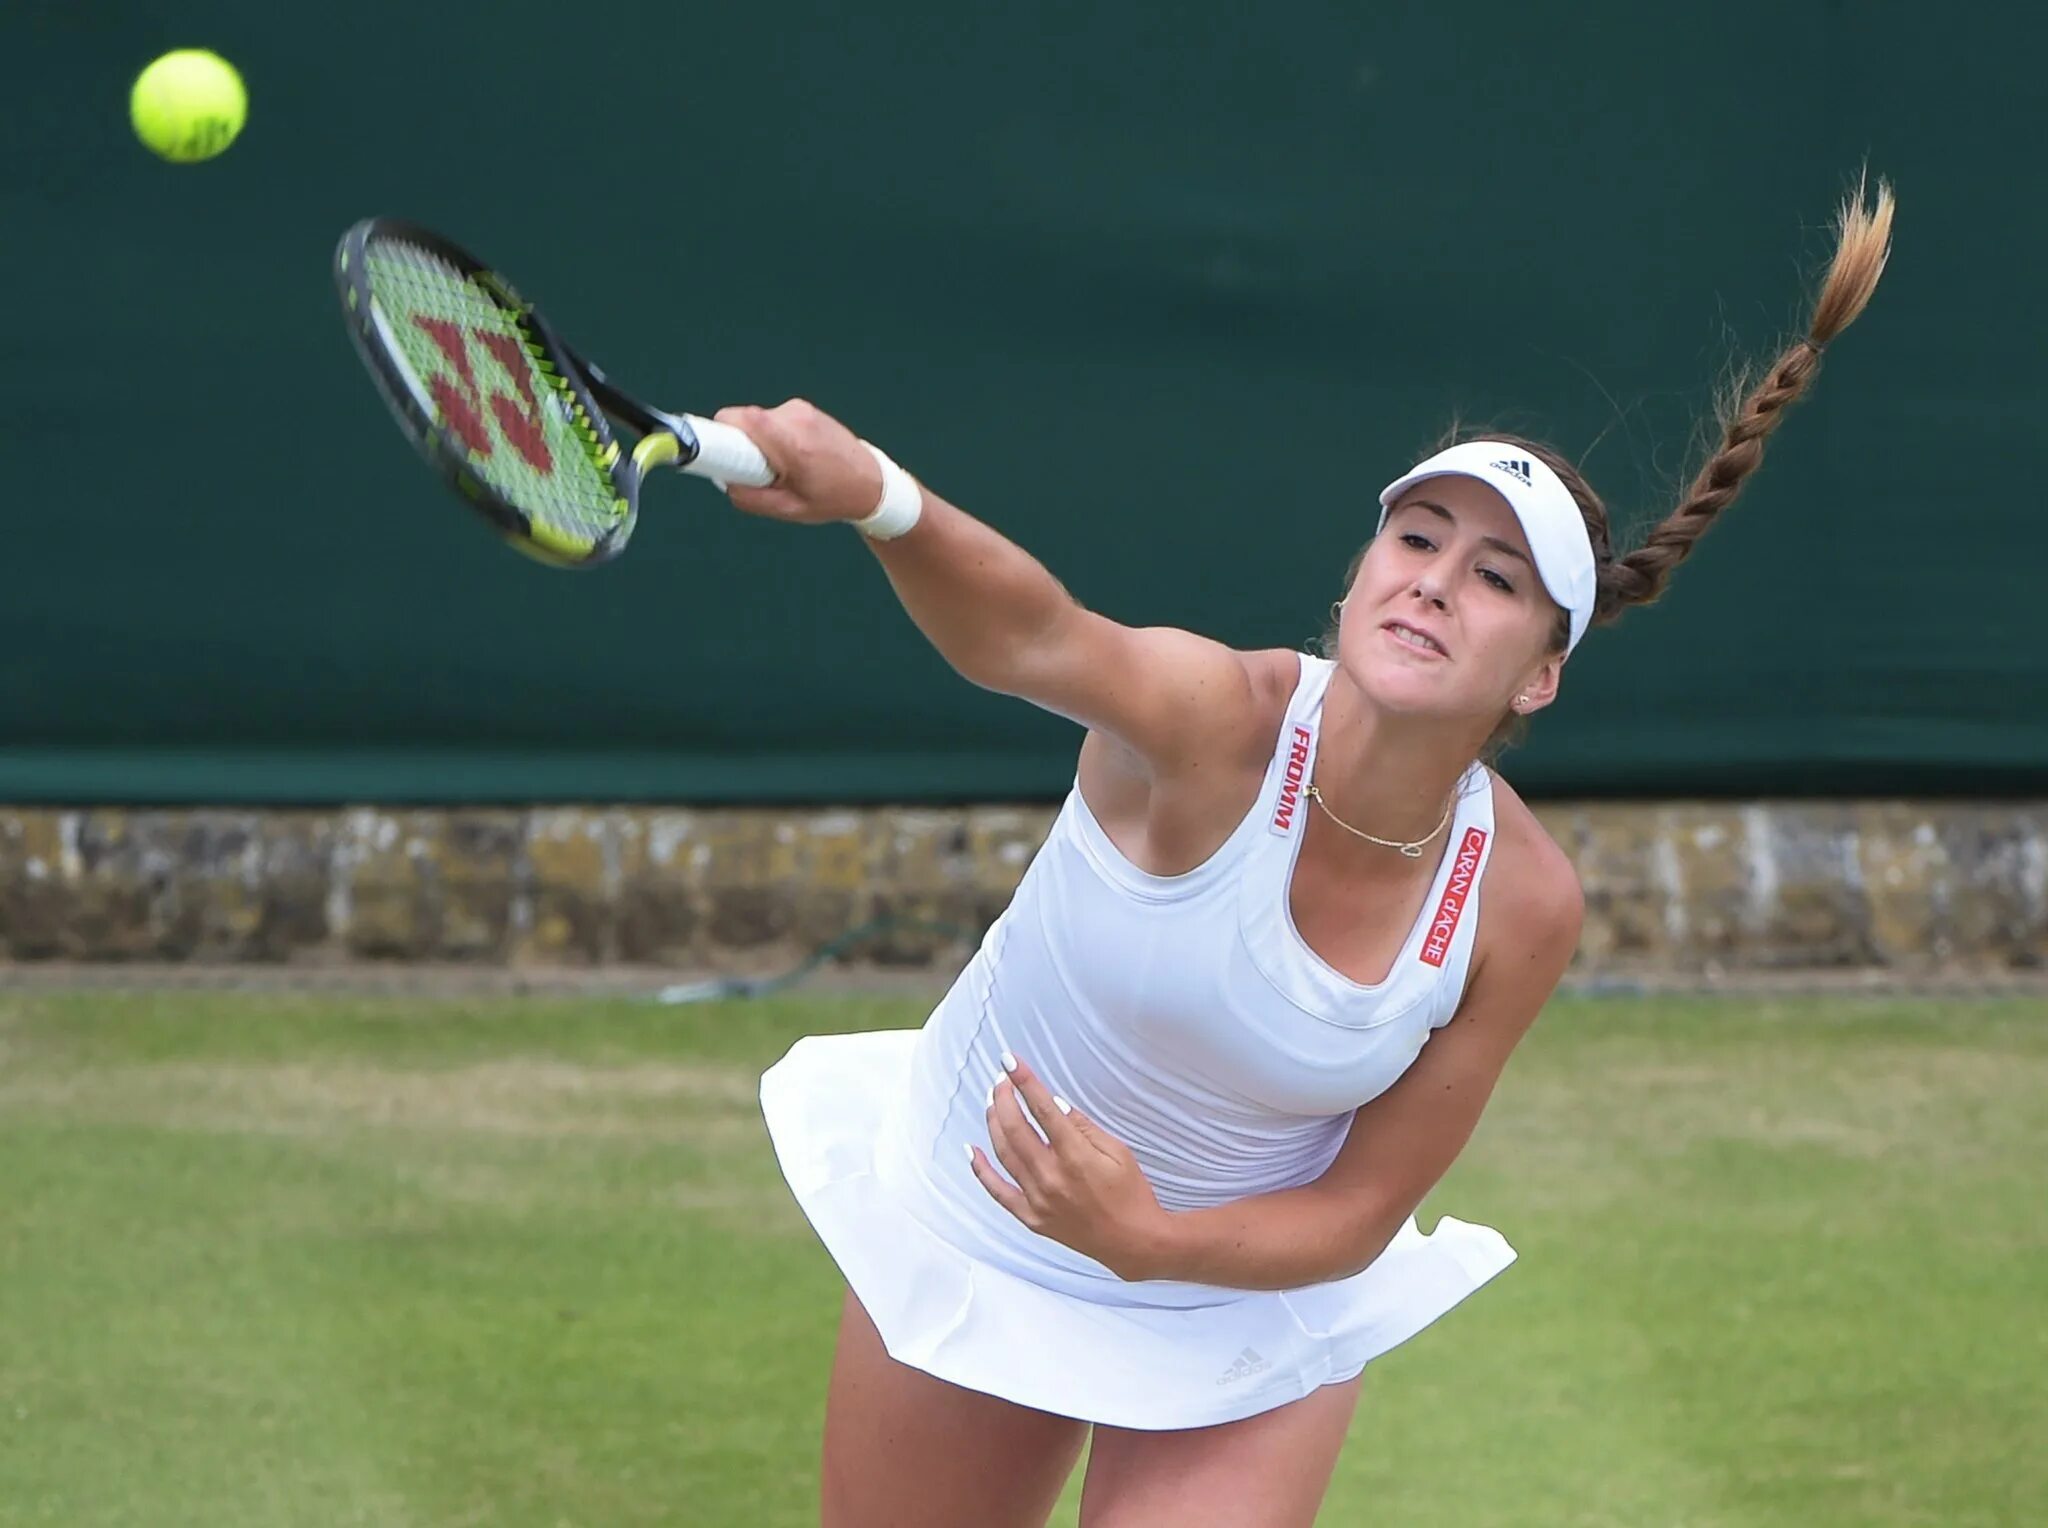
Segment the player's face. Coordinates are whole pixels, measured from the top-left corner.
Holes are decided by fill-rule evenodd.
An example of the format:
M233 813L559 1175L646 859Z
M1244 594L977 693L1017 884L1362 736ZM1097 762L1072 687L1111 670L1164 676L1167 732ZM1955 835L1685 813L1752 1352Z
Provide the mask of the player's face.
M1526 539L1508 503L1489 485L1469 477L1447 476L1421 481L1405 494L1366 553L1344 603L1339 629L1338 660L1364 692L1390 711L1497 721L1520 696L1531 697L1523 712L1537 710L1553 696L1562 657L1552 647L1560 612L1537 576Z

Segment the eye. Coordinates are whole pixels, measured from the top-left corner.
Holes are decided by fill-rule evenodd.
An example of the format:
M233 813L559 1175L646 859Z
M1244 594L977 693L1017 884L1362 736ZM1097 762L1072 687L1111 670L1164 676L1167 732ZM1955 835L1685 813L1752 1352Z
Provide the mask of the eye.
M1493 585L1503 591L1511 594L1515 592L1515 587L1506 577L1491 569L1480 569L1481 576Z
M1419 533L1407 532L1400 537L1402 544L1414 547L1419 550L1434 550L1433 543Z

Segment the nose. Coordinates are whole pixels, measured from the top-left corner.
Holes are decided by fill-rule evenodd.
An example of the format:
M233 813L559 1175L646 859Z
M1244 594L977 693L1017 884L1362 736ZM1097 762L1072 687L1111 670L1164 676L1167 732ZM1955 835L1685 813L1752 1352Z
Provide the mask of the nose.
M1424 567L1415 577L1412 591L1414 595L1441 610L1447 608L1443 595L1442 582L1433 565Z

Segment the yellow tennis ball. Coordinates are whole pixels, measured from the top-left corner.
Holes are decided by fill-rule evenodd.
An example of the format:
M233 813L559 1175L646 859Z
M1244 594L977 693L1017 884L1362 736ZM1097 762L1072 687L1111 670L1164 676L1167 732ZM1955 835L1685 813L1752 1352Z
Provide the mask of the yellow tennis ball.
M131 89L131 118L138 137L151 150L168 161L183 163L206 160L224 151L240 132L246 118L247 98L243 80L232 66L212 51L182 48L159 57L142 71Z

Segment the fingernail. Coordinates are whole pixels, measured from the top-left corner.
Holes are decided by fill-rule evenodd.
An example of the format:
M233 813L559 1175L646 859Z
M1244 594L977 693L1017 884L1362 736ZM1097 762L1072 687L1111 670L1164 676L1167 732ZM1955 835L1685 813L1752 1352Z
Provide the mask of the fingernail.
M973 1163L975 1156L974 1147L970 1144L965 1144L965 1152L970 1165Z
M1070 1114L1072 1110L1071 1104L1056 1095L1054 1100L1056 1105L1063 1114Z
M1004 1051L1001 1058L1005 1073L1014 1072L1018 1064L1013 1054Z
M987 1097L987 1107L993 1108L995 1100L995 1087L991 1084Z

